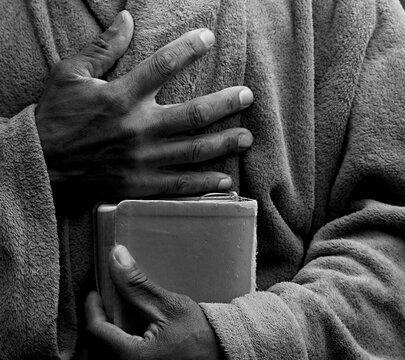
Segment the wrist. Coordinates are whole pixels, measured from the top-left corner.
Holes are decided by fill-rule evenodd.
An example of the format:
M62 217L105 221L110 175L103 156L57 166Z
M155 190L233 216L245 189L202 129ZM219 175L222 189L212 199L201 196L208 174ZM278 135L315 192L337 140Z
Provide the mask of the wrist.
M206 317L203 309L200 305L200 307L206 319L208 326L210 327L214 345L216 351L212 351L215 355L216 356L212 359L219 360L226 360L226 356L225 351L222 345L219 337L217 334L215 329L209 321L207 317Z

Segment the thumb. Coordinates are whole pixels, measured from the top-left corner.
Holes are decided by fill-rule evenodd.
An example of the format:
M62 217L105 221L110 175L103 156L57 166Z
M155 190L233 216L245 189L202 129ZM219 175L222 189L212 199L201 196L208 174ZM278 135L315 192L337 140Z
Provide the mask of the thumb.
M76 75L87 77L100 77L110 69L114 64L126 51L132 38L134 25L132 17L128 11L124 10L119 13L115 18L113 24L91 44L76 55L69 59L68 59Z
M109 264L110 274L118 292L124 300L145 314L151 320L161 320L165 318L164 313L166 308L172 297L170 292L153 283L147 277L138 267L135 261L128 251L127 248L121 245L117 245L112 250L110 254L110 262Z

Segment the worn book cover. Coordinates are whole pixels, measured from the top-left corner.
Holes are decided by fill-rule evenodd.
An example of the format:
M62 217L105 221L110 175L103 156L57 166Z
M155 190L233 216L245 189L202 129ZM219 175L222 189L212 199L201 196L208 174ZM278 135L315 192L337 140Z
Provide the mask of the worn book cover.
M257 204L255 200L240 197L234 193L227 194L209 194L199 197L161 200L126 200L116 204L104 204L97 207L96 215L95 254L98 289L102 297L107 316L117 325L121 325L125 314L109 275L108 260L110 250L116 244L122 244L128 248L141 270L153 281L168 290L187 295L197 302L230 302L232 299L255 290L256 252L256 226Z

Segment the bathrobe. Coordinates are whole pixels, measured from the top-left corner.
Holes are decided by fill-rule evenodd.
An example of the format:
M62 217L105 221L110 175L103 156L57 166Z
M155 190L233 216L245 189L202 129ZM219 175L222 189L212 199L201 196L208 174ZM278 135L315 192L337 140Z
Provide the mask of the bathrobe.
M233 177L235 190L258 201L257 291L225 304L201 303L228 359L405 359L405 14L398 0L20 0L2 0L0 6L0 359L72 359L84 345L83 302L89 290L94 287L91 215L92 204L70 193L68 201L53 194L35 122L35 110L53 65L81 50L107 28L120 10L127 9L135 19L134 37L127 51L105 78L110 80L123 75L166 43L195 28L209 28L215 33L217 41L213 49L168 82L156 98L162 104L183 102L230 86L245 85L252 89L256 99L251 107L204 130L210 132L234 126L246 126L253 134L256 142L247 153L201 164L198 168L224 171Z

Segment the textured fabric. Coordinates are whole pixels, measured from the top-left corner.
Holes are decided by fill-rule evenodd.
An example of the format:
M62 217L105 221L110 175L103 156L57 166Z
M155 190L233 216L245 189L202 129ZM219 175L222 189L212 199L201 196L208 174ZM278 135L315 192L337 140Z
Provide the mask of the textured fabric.
M23 358L29 354L30 359L39 359L53 356L57 350L56 337L56 323L58 311L59 269L59 248L56 227L55 213L45 164L35 125L34 106L29 106L10 119L0 117L0 172L1 176L0 191L0 317L0 359Z
M405 15L398 0L204 0L158 0L154 1L62 0L7 0L0 3L0 49L0 114L2 118L2 186L18 187L10 198L7 191L1 191L1 296L18 317L2 306L0 314L3 326L0 338L1 358L70 357L80 344L81 315L84 296L93 285L91 223L91 204L76 203L75 208L55 198L58 232L55 225L55 212L43 158L35 130L31 106L39 100L49 69L54 63L75 53L96 37L124 6L135 18L135 33L130 48L107 78L111 79L123 74L167 42L194 28L207 27L216 32L217 44L208 54L170 81L158 96L159 103L176 103L233 85L249 85L255 94L255 103L241 115L232 116L208 129L212 131L242 124L253 132L256 139L252 149L242 158L233 157L201 166L230 172L241 195L257 198L259 205L258 236L258 292L237 299L231 304L201 304L220 339L229 359L352 359L385 358L400 359L405 357L405 136ZM15 273L25 284L11 281ZM30 285L30 297L26 297L26 283Z
M397 1L318 1L271 2L257 1L249 8L247 65L245 81L256 93L256 103L245 114L243 123L252 130L256 139L254 147L244 159L244 170L250 195L259 199L259 263L261 284L272 285L268 291L256 293L236 300L230 305L204 305L205 311L220 337L230 359L336 359L405 358L405 247L404 236L405 214L405 99L403 87L405 80L405 16Z

